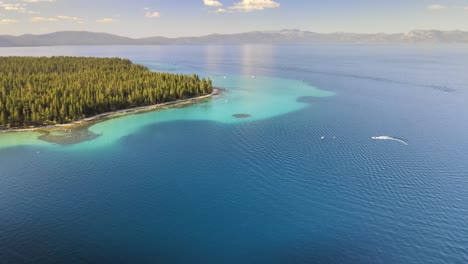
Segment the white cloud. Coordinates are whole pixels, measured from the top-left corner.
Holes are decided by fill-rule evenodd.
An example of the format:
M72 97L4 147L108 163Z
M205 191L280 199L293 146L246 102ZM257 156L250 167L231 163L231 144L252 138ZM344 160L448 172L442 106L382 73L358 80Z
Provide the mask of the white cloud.
M57 20L58 19L66 21L74 22L80 24L84 23L83 22L81 18L77 17L61 15L57 16Z
M227 10L222 8L220 8L216 10L216 13L223 13L227 12Z
M445 9L446 9L446 7L438 4L435 4L427 6L427 9L431 11L439 11Z
M0 19L0 24L3 25L18 23L18 20L8 19Z
M145 7L144 10L146 10L145 17L148 18L160 18L160 13L156 11L149 11L152 9L148 7Z
M110 23L114 21L112 18L102 18L104 19L96 20L97 23Z
M146 12L145 17L150 18L160 18L160 16L159 12Z
M24 3L5 3L1 1L0 2L0 9L4 9L6 11L15 11L20 13L29 14L37 14L38 12L28 10L27 8L28 4ZM52 2L52 0L23 0L23 2L34 3L43 1L46 2ZM19 1L20 0L16 1L19 2Z
M263 10L267 8L276 8L280 7L280 3L275 2L271 0L243 0L240 2L236 3L235 2L233 6L229 7L229 9L238 11L251 12L249 11Z
M219 7L224 5L218 1L214 0L204 0L204 5L206 6L215 7Z
M12 11L25 12L26 8L25 9L26 4L19 3L13 4L6 3L0 2L0 8L2 8L7 11Z
M37 17L32 17L31 20L33 22L56 22L59 20L55 18Z
M24 7L16 6L5 6L4 9L8 11L20 11L25 9Z
M65 16L61 15L56 17L59 19L66 20L76 21L81 19L77 17Z

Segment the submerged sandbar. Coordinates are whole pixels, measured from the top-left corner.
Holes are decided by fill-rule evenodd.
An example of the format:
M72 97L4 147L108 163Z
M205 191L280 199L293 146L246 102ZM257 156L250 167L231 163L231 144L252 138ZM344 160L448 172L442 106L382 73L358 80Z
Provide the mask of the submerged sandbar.
M3 132L17 132L36 131L40 133L38 139L49 143L63 145L71 145L95 139L102 135L91 132L89 128L97 123L127 115L144 113L168 108L181 107L189 106L190 105L203 102L213 96L219 94L219 89L214 88L211 94L184 100L180 100L173 102L154 105L150 106L111 112L102 114L72 123L68 124L24 129L13 129L2 131Z

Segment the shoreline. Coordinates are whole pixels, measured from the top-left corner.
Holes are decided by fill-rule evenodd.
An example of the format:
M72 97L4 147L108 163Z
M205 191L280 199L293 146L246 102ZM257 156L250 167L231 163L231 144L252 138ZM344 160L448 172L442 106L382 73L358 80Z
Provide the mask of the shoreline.
M12 128L1 130L0 129L0 133L23 132L30 132L44 130L48 130L60 128L69 128L77 126L85 125L88 123L95 123L99 120L103 119L102 121L112 118L125 115L134 114L142 112L151 111L168 106L179 106L209 98L216 95L220 93L220 88L213 88L212 93L192 98L185 99L168 102L152 105L119 110L104 113L89 117L69 123L65 124L59 124L46 126L42 126L26 128Z

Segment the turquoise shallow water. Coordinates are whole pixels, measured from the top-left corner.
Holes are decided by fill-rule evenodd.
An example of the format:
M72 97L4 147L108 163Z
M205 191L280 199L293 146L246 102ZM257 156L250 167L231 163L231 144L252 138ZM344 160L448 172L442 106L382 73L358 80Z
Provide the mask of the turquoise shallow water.
M125 57L156 70L180 73L195 73L212 78L215 85L227 90L222 95L195 105L121 117L96 124L89 129L100 136L94 140L67 146L51 144L37 139L38 133L0 133L0 262L11 263L464 263L468 258L468 234L467 121L468 53L465 47L393 46L212 46L117 47L67 47L1 48L0 55L64 55ZM385 135L403 139L408 145L393 141L373 141L369 137ZM246 119L237 119L231 115L240 113L252 115Z
M90 131L103 136L89 143L93 148L98 144L111 144L123 137L135 133L140 129L148 125L163 122L191 120L202 120L213 121L228 124L243 122L252 122L258 120L266 119L296 111L306 107L306 104L297 101L297 98L303 96L311 96L319 98L331 96L335 93L318 89L303 82L285 79L262 77L234 77L230 76L225 78L224 77L212 77L215 86L227 90L220 95L194 106L188 107L163 110L140 115L131 115L126 117L115 119L98 124L90 128ZM245 119L236 118L232 115L245 113L252 117Z
M163 122L186 120L207 120L229 124L234 123L266 119L296 111L306 107L305 103L296 101L300 96L309 96L319 98L333 96L333 92L321 90L302 81L298 81L278 78L255 76L211 76L215 87L219 87L224 90L221 94L194 106L161 110L142 114L130 115L102 122L89 128L90 131L101 136L91 141L75 144L72 148L89 148L93 149L99 146L111 145L123 137L133 134L147 125ZM37 139L40 134L39 132L25 132L21 133L6 133L0 137L0 148L24 145L52 145ZM241 114L250 114L250 117L245 119L237 118L232 115ZM152 70L159 70L153 66ZM167 69L160 65L162 69Z

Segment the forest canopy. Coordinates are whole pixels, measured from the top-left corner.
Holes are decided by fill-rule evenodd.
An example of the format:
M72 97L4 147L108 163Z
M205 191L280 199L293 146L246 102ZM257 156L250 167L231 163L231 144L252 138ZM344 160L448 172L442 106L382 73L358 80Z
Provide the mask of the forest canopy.
M103 113L108 112L186 99L212 93L212 83L210 79L201 79L196 75L185 75L153 72L141 65L134 64L129 60L117 58L54 57L0 57L0 128L39 126L68 123Z

